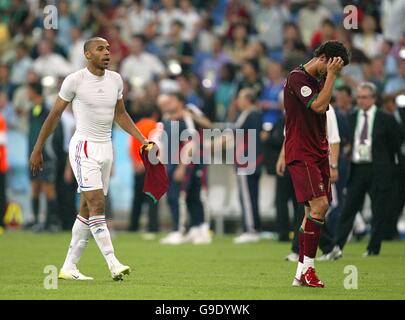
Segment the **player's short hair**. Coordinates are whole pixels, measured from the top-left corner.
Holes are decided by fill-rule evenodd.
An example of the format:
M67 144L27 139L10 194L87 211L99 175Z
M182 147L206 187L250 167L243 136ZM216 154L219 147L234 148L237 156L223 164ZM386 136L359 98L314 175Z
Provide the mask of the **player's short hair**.
M358 85L357 89L368 89L371 94L373 97L377 97L377 88L375 84L371 82L362 82Z
M331 58L337 57L341 57L342 58L344 62L344 66L348 65L350 62L350 55L349 51L341 42L333 40L329 41L327 41L323 43L314 51L314 55L315 57L319 57L324 54L325 55L327 60Z
M352 94L352 88L350 86L346 85L343 85L336 88L337 91L343 91L347 93L347 96L348 94L351 98Z
M43 87L41 83L42 82L37 81L36 82L32 82L28 83L28 87L36 93L37 95L42 96L43 92Z
M98 37L95 37L91 38L87 40L86 41L84 45L84 52L87 52L90 48L92 44L96 41L102 40L106 40L104 38Z

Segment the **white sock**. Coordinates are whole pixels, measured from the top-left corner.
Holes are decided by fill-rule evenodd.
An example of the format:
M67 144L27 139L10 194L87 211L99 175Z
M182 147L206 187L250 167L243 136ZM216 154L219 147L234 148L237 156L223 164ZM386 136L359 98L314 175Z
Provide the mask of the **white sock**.
M117 265L119 263L115 256L109 230L108 230L104 215L99 215L97 216L93 216L89 218L89 226L92 234L95 240L107 263L109 268L113 265Z
M315 268L314 264L314 260L316 259L312 258L309 258L311 257L304 256L304 259L303 268L302 272L305 273L309 267Z
M72 237L65 261L63 265L62 270L68 270L78 263L80 259L82 254L87 246L90 233L89 224L88 220L84 218L78 215L72 229Z
M298 280L302 279L301 278L302 273L304 264L300 262L298 262L297 267L295 278Z

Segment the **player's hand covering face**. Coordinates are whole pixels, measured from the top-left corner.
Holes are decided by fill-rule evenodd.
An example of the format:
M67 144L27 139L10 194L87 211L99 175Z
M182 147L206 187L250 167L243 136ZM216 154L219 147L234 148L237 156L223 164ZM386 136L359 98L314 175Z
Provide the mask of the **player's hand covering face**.
M342 58L340 57L333 57L335 58L330 58L327 64L327 71L328 75L329 73L337 75L340 72L344 65L344 62Z

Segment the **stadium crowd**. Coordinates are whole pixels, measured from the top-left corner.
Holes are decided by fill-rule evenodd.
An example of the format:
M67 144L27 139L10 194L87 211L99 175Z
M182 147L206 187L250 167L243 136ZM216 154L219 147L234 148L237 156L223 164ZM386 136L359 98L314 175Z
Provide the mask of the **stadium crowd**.
M350 157L349 116L357 107L357 93L362 82L374 83L377 107L392 116L397 124L395 134L401 139L393 168L395 172L385 199L389 214L384 220L384 239L399 238L396 226L404 208L405 154L405 1L399 0L248 0L72 0L66 1L11 0L0 2L0 216L6 213L6 193L18 193L28 176L28 160L12 161L13 165L7 166L7 150L9 157L21 154L17 140L27 144L30 152L43 122L54 102L61 83L68 74L87 66L82 50L85 40L95 35L108 39L111 54L110 69L120 73L124 81L124 96L128 113L144 132L148 132L160 122L190 118L198 129L233 123L240 128L251 129L258 128L258 157L263 160L253 175L238 179L238 185L249 194L241 193L244 233L234 241L240 243L259 240L255 233L261 229L257 198L259 193L258 182L262 166L269 175L276 175L276 165L283 142L283 112L282 93L288 72L311 59L313 50L326 40L338 40L351 50L351 61L336 81L333 102L340 133L339 179L335 186L340 191L339 202L330 218L330 233L334 236L344 201ZM31 177L32 219L24 224L37 230L70 230L76 215L76 183L67 161L68 144L75 127L72 110L67 110L45 151L45 167L42 176ZM183 242L182 217L183 202L189 208L191 220L189 238L193 243L208 243L208 228L199 194L206 189L205 166L184 169L179 166L168 169L171 182L168 197L173 223L173 232L162 242L177 243ZM279 240L287 241L294 224L289 222L288 201L295 198L291 182L287 174L277 177L276 203ZM159 231L158 206L142 195L139 182L134 191L134 200L129 230L139 231L139 219L143 201L149 204L149 232ZM143 168L138 155L136 142L130 145L135 181L143 181ZM355 5L358 28L347 29L343 27L345 5ZM57 12L56 28L44 28L45 5L56 5ZM39 224L40 193L45 193L47 204L47 217L44 225ZM359 194L358 205L360 209L364 202L364 195ZM249 113L245 120L240 118L245 111ZM186 178L189 183L185 186L181 184ZM187 191L184 200L182 191Z

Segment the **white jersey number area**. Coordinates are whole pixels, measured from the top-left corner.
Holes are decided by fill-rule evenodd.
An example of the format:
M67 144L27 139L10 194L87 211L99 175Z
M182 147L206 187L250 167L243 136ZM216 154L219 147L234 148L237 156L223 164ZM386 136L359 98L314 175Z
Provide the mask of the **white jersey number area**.
M302 96L305 97L306 97L310 96L312 92L311 88L310 88L307 86L303 86L300 91Z

